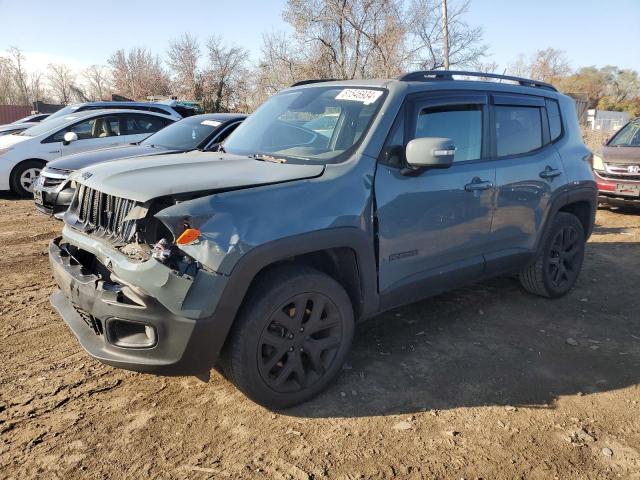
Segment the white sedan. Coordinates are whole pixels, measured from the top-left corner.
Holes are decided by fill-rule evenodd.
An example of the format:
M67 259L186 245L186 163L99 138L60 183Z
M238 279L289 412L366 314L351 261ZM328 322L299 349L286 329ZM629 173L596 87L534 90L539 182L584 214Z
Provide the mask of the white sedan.
M62 156L86 151L135 143L158 131L174 121L165 115L137 110L91 110L66 115L62 117L49 119L18 134L0 136L0 190L10 190L21 196L29 196L33 188L33 183L46 163Z

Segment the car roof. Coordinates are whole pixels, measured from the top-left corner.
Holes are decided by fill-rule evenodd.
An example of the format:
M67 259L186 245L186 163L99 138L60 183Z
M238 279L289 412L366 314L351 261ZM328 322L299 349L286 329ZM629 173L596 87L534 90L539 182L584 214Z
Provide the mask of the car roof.
M13 123L0 125L0 130L7 131L5 130L18 129L25 129L38 124L38 122L24 122L20 123Z
M555 98L563 95L551 87L551 89L519 84L505 83L495 81L460 79L433 79L420 80L384 79L333 80L329 81L320 80L289 87L286 91L298 89L318 87L355 87L381 88L397 92L403 89L407 93L415 93L448 90L488 91L537 95Z
M125 106L128 105L151 106L157 106L164 107L168 109L173 109L173 106L166 103L156 102L134 101L95 101L93 102L85 102L73 104L68 106L80 108L84 106L115 105L121 105Z
M202 114L194 115L186 118L189 119L214 120L224 122L236 120L240 120L245 118L249 115L238 113L210 113L206 114Z
M64 118L68 116L74 116L78 118L81 118L106 114L132 113L146 115L156 116L160 118L171 120L171 118L163 114L157 112L149 111L144 111L136 109L117 108L117 109L110 108L108 109L99 109L85 110L78 112L73 112L68 114L63 117Z

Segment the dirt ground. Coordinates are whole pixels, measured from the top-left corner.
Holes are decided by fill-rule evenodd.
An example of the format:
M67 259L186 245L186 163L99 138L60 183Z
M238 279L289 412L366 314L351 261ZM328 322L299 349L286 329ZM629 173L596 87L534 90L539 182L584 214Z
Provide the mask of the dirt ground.
M563 299L551 301L526 294L513 279L505 278L462 289L385 314L359 326L351 356L337 382L318 399L284 413L272 413L249 401L214 371L208 382L195 378L166 378L128 372L101 365L87 356L48 302L54 287L46 255L47 241L60 231L61 223L36 214L31 203L1 196L0 207L0 478L114 478L274 478L301 479L334 478L578 479L640 478L640 212L600 210L577 288Z

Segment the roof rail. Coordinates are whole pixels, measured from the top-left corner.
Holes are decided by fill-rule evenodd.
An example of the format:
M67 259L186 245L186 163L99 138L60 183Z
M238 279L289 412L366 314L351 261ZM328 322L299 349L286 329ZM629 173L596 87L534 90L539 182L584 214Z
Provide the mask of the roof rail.
M306 80L302 80L294 83L289 87L294 87L304 85L315 83L325 82L336 81L336 79L310 79Z
M558 91L553 85L545 82L519 77L491 73L462 71L440 70L429 70L427 71L416 71L404 74L398 77L397 80L404 81L418 81L441 80L454 80L453 75L474 77L483 78L489 78L512 81L517 83L522 86L543 88L549 90Z

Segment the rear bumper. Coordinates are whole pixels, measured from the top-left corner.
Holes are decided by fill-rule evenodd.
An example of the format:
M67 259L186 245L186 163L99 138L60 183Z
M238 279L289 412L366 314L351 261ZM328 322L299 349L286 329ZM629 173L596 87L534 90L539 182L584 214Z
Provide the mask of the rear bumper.
M50 243L49 252L50 264L59 289L51 298L51 303L75 335L84 349L93 357L106 364L135 371L177 375L195 374L211 368L224 342L227 330L218 328L219 323L214 315L200 318L190 318L185 315L171 311L157 299L112 277L95 256L88 265L85 258L82 264L70 254L60 237ZM152 340L148 345L123 344L122 332L133 329L144 332L148 331ZM200 295L201 283L196 275L193 286Z

